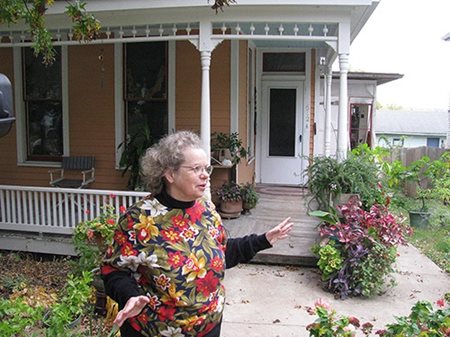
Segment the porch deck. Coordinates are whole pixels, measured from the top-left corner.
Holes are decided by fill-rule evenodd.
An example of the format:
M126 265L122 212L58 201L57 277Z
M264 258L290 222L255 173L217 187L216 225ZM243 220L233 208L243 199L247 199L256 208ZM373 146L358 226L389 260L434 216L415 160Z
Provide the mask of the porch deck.
M277 243L273 248L261 252L257 254L253 261L258 263L283 264L309 266L314 266L317 259L312 253L311 250L312 245L318 241L319 237L316 227L318 224L318 220L307 215L307 206L306 189L298 187L287 187L263 185L258 185L257 190L260 196L259 202L249 215L241 215L238 219L228 220L224 219L224 225L229 232L231 237L238 237L253 233L264 233L289 215L294 223L294 228L289 238Z

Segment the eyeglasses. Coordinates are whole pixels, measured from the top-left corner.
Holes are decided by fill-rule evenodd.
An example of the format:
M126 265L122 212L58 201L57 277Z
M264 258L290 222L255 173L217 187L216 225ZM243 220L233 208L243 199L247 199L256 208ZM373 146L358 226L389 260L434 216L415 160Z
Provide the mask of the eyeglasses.
M203 166L199 165L193 166L183 166L183 165L179 167L181 167L190 169L194 174L199 175L203 172L206 172L210 176L213 170L213 166L209 165Z

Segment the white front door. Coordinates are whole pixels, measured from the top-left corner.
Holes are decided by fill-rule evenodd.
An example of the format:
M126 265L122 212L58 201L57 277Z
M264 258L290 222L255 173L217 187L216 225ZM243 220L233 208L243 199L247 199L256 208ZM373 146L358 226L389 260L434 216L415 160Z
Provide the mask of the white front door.
M264 81L262 87L262 108L260 142L261 146L260 169L260 183L274 184L297 185L303 183L302 143L304 136L302 135L303 97L303 89L304 83L301 81Z

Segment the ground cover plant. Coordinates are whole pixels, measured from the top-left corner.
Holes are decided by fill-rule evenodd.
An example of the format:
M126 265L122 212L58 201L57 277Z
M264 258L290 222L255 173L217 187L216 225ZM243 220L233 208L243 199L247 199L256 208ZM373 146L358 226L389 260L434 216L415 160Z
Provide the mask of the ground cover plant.
M314 307L307 308L307 312L311 315L317 316L316 320L306 327L310 337L355 337L359 331L365 336L396 337L446 337L450 336L450 308L448 299L440 298L434 305L427 301L418 301L411 309L411 313L407 316L395 317L395 322L386 325L385 329L380 329L373 332L373 326L371 322L361 323L356 316L344 316L340 315L327 303L320 299L315 302Z
M99 317L94 312L94 290L91 286L91 275L85 271L81 276L76 276L72 273L75 259L38 254L21 253L0 251L0 337L11 337L94 336L100 337L108 336L112 322L111 317ZM73 328L66 324L72 319L72 314L76 315L82 313L79 324ZM45 314L53 310L53 315Z

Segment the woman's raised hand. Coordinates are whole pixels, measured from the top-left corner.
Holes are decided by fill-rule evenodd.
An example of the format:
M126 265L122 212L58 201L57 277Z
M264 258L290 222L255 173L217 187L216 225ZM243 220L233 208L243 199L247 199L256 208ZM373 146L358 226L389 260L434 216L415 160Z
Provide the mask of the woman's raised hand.
M283 221L273 228L266 233L266 237L270 244L273 245L278 241L287 238L292 230L293 226L293 222L290 222L291 218L289 217L283 220Z

